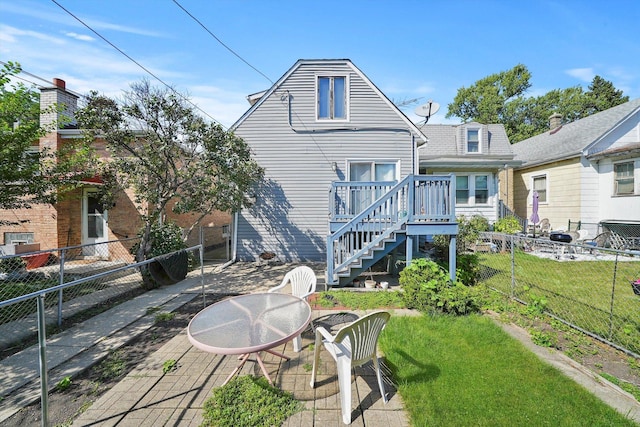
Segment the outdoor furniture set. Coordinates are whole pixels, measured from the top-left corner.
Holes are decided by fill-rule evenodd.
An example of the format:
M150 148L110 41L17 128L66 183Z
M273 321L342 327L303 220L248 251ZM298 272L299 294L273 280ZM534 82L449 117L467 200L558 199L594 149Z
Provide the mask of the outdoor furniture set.
M287 360L289 357L272 349L293 339L295 352L301 351L300 335L311 322L311 308L306 299L316 288L316 276L309 267L303 266L294 269L286 274L281 284L264 293L247 294L229 298L204 308L190 321L187 331L189 341L197 348L210 353L239 356L239 364L224 381L223 386L241 369L251 354L255 355L262 372L269 382L273 385L259 352L265 351ZM381 395L386 404L387 398L376 353L378 337L390 316L388 312L378 311L362 317L343 327L334 335L322 326L315 327L314 360L310 385L314 388L321 347L324 346L336 362L343 422L351 424L351 369L372 361L377 377ZM290 285L292 294L276 292Z

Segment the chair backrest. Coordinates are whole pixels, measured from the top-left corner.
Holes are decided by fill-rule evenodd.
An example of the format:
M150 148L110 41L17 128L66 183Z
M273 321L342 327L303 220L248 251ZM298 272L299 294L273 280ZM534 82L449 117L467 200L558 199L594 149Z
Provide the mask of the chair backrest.
M588 236L589 235L589 231L585 229L579 229L578 231L577 229L578 235L578 240L581 241L585 240Z
M609 238L610 240L611 234L611 233L607 231L600 234L593 239L596 244L597 247L609 247L610 245Z
M288 272L283 279L281 286L290 283L293 296L294 295L303 298L315 292L317 281L317 277L311 268L307 266L299 266Z
M341 343L347 336L350 342L352 362L354 366L361 362L368 361L375 355L378 338L380 333L386 324L390 317L390 313L385 311L377 311L364 316L348 325L341 328L337 333L333 342Z
M550 222L548 218L543 218L540 222L540 232L549 232L550 230Z

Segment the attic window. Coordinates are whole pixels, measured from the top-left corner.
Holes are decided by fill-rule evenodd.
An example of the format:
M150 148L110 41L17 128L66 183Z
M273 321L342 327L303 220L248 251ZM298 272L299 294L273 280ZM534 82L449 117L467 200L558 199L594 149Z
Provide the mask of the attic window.
M320 120L343 120L347 119L347 84L346 77L342 76L328 77L319 76L317 80L317 118Z
M479 129L467 129L466 134L466 153L480 153L480 134Z

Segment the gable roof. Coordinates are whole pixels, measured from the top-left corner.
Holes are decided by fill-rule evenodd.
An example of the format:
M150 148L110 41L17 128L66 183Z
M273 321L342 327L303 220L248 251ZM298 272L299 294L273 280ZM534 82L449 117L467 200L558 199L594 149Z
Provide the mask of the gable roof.
M299 59L287 72L266 91L250 95L250 101L259 96L260 98L252 104L250 108L231 126L230 130L235 130L248 117L275 91L302 65L324 65L339 64L348 66L366 82L389 106L393 110L397 113L406 124L409 130L419 137L424 142L428 141L426 137L414 123L394 104L387 97L369 78L348 59Z
M456 124L425 124L420 128L428 139L428 143L419 149L420 164L437 162L439 166L463 166L468 167L474 165L480 167L494 166L501 167L506 163L511 166L519 165L520 161L514 163L514 157L508 137L502 124L491 124L485 125L475 122ZM461 141L464 137L464 129L470 126L481 126L486 134L488 151L478 154L469 155L463 151Z
M568 159L582 155L584 150L601 138L631 115L640 109L640 98L628 102L570 123L563 125L559 128L538 135L515 144L512 147L516 159L524 161L522 167L528 167Z

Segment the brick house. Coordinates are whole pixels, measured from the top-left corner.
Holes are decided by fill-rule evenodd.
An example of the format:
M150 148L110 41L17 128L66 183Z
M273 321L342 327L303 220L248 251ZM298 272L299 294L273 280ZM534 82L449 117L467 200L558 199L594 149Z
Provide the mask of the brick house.
M144 208L135 204L132 191L128 190L117 195L115 204L107 209L99 204L96 195L100 182L99 178L86 180L81 187L66 195L54 205L46 204L34 205L29 209L0 210L0 217L15 224L0 226L0 245L25 244L35 244L26 248L33 250L42 250L89 244L96 244L83 247L83 256L109 258L107 246L113 249L113 245L98 245L102 243L135 237L142 224L140 215ZM56 150L72 139L82 137L82 131L78 129L73 117L78 105L78 96L66 89L66 83L60 79L53 79L53 86L40 88L41 126L55 125L56 131L49 132L37 142L39 150L46 147ZM230 223L230 214L223 212L216 212L203 219L202 224L219 226ZM188 227L193 221L193 215L176 215L168 212L167 217L182 227ZM109 157L103 141L96 140L94 146L99 156L103 158ZM61 121L63 115L67 117L69 123L59 129L57 124ZM189 236L188 244L196 244L200 241L196 236ZM55 105L62 106L56 113L50 107ZM121 243L128 250L132 242Z

